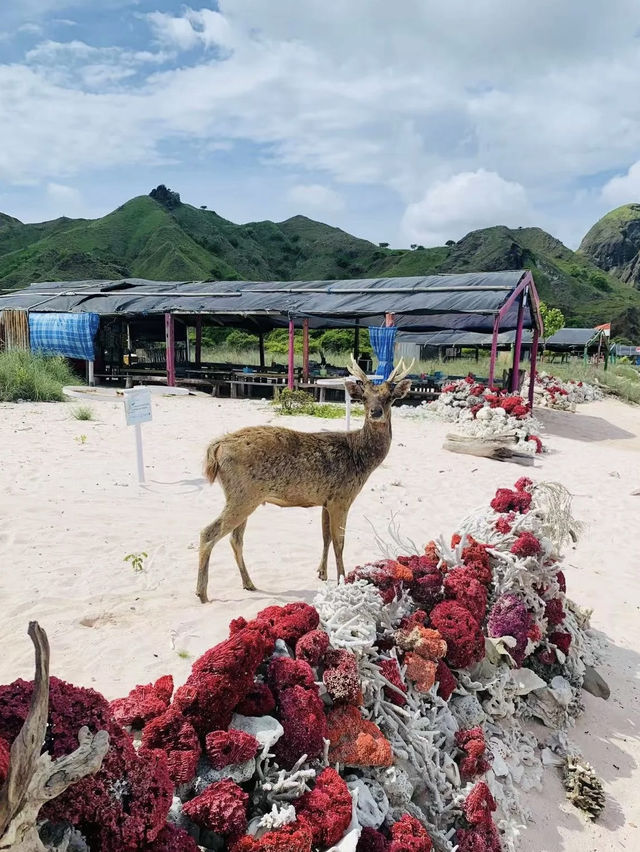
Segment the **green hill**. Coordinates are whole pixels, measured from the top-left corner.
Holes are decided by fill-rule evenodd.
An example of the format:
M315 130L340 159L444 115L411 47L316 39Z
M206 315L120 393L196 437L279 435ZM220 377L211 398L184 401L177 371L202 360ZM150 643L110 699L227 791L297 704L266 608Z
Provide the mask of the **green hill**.
M160 186L149 195L134 198L106 216L95 220L73 220L66 218L29 225L5 214L0 214L0 289L17 288L36 281L137 276L157 280L196 280L217 279L282 280L425 275L440 272L484 271L531 268L542 298L562 309L570 323L588 325L611 320L616 335L640 338L640 292L630 285L637 281L630 270L637 269L640 278L640 261L633 265L640 248L640 205L632 205L609 214L588 233L578 253L571 251L551 235L537 228L510 229L500 226L474 231L454 245L408 250L382 247L301 215L279 223L264 221L237 225L209 210L182 203L178 194ZM624 229L624 250L621 254L602 247L614 245Z
M625 282L631 283L638 288L640 284L640 204L628 204L611 211L598 221L588 232L582 241L579 251L602 269L615 275Z

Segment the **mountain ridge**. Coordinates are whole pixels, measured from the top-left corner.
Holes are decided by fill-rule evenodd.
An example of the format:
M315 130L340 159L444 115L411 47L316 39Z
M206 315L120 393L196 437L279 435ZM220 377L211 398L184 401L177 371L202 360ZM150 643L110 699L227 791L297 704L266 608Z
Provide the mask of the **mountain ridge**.
M136 196L98 220L61 218L29 225L7 214L0 212L0 289L14 289L37 281L139 277L160 280L281 280L403 276L530 268L542 299L562 309L569 323L590 325L612 321L615 335L640 338L640 291L634 285L640 286L640 206L624 215L624 236L609 223L587 233L578 252L573 252L552 235L536 227L514 229L499 225L470 232L456 243L429 248L393 249L352 235L341 229L298 214L278 223L267 220L236 224L205 208L183 203L178 194L161 185L146 196ZM625 252L621 256L616 240L626 239ZM627 265L613 264L623 256ZM637 219L637 250L634 256L636 226Z

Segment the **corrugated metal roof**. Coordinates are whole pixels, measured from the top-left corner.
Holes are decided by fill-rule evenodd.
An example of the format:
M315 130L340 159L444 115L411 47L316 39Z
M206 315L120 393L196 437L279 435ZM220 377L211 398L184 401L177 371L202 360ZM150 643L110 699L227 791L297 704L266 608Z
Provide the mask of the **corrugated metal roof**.
M522 271L389 278L283 282L231 281L192 282L159 282L133 278L107 281L46 282L0 297L0 308L9 307L41 312L51 311L60 312L92 311L104 315L149 315L166 313L207 314L224 324L233 324L249 318L266 327L283 324L290 317L309 318L311 327L359 323L373 325L382 324L386 312L395 313L398 327L419 331L462 329L491 333L495 315L505 304L526 273ZM503 318L501 328L507 330L517 325L517 307L514 303ZM532 328L533 320L527 304L524 320L525 327Z

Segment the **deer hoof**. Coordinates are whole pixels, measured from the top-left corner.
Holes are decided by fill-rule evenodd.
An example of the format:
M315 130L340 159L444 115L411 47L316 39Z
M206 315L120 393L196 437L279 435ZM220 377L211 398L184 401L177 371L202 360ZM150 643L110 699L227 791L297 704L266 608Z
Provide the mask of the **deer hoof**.
M245 590L252 591L256 591L256 589L255 585L251 582L242 585Z
M208 597L206 593L196 593L201 603L204 604L208 603L209 601Z

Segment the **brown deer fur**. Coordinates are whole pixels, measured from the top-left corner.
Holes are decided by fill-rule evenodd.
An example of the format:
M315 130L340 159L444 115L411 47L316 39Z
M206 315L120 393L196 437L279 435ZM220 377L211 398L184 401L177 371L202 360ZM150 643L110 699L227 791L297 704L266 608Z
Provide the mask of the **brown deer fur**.
M402 361L386 382L374 386L354 362L351 372L359 381L347 380L346 385L351 398L364 402L365 416L364 426L359 431L308 433L270 426L244 428L211 443L207 450L205 472L210 483L219 480L226 498L226 505L218 518L201 532L197 594L203 603L207 601L208 571L211 550L220 539L231 532L231 543L245 590L255 590L243 559L243 538L248 516L261 504L269 503L284 507L303 507L322 506L323 553L318 572L320 579L326 580L329 543L333 544L339 578L344 576L343 552L347 515L352 503L373 471L386 458L391 442L391 407L394 401L405 396L411 387L410 379L402 380L411 368L402 371Z

